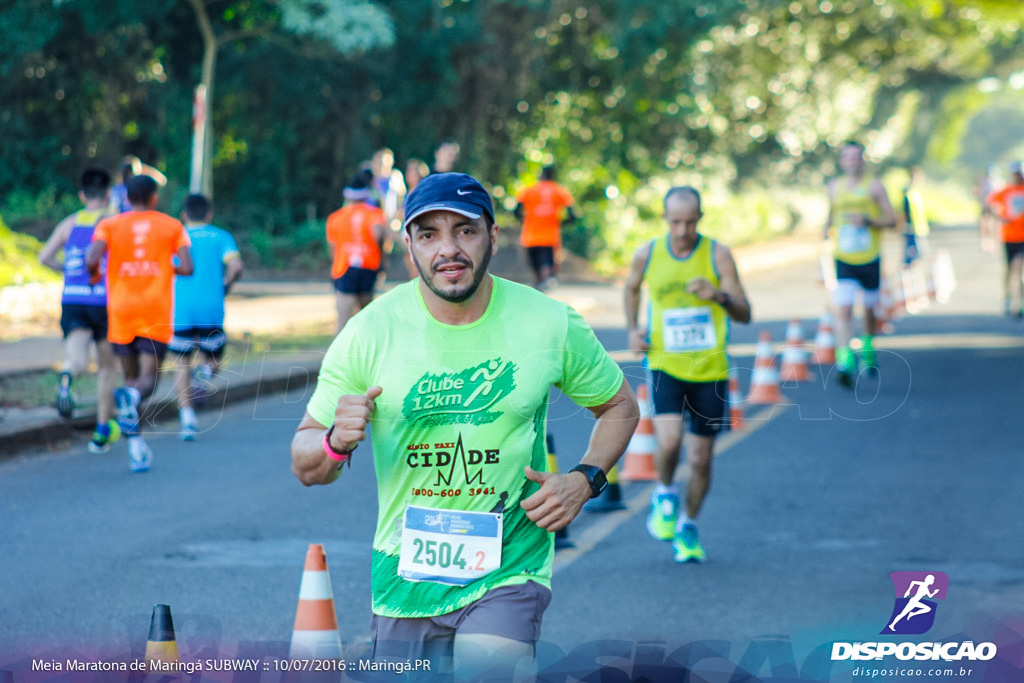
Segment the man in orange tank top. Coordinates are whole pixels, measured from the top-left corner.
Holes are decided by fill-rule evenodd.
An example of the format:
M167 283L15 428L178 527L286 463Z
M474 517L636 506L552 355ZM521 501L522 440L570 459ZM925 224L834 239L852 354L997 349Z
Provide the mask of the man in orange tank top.
M561 227L577 219L572 209L573 199L568 190L555 181L556 171L555 166L546 166L542 170L539 182L520 191L516 197L518 204L515 210L515 216L522 221L521 244L525 247L530 264L535 276L535 287L543 291L549 289L554 281L561 244Z
M360 309L371 302L380 266L386 233L386 219L383 209L369 204L373 192L362 175L356 175L344 190L344 206L329 216L326 223L326 237L333 259L331 276L334 282L338 320L337 331L341 331L349 319Z
M1024 173L1020 162L1012 162L1009 167L1011 177L1007 186L989 196L988 201L996 217L1002 221L1002 237L1006 262L1004 273L1004 311L1007 316L1014 315L1019 319L1024 317L1024 281L1022 281L1022 266L1024 266Z
M152 177L140 175L131 177L127 183L127 195L132 207L130 211L102 221L97 225L86 258L87 267L95 279L99 277L99 263L107 255L107 283L108 337L115 354L120 358L126 385L113 391L122 433L127 437L132 472L143 472L149 469L153 454L139 432L139 404L154 391L161 362L173 332L172 310L174 275L191 275L193 271L189 238L183 224L175 218L155 210L158 200L158 184Z

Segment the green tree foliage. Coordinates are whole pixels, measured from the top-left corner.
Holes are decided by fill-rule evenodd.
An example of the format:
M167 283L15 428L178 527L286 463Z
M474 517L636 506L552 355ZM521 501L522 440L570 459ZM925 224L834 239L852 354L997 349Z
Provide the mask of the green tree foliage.
M194 13L203 46L203 54L200 80L203 106L216 112L214 85L218 54L227 46L238 46L245 41L256 39L275 40L291 50L315 50L319 43L330 45L339 55L348 56L379 46L390 46L394 40L394 31L390 16L366 0L335 0L325 3L314 0L268 0L264 2L250 2L232 3L220 10L217 0L186 0ZM214 140L214 128L211 115L202 115L203 139L202 162L193 168L192 188L213 197L213 176L212 159ZM304 44L288 39L289 34L307 39ZM280 26L288 33L281 34Z
M218 220L262 244L318 234L315 220L337 207L344 182L378 146L391 146L400 162L414 156L430 161L438 141L455 138L463 146L460 167L488 181L498 202L511 209L515 190L535 177L542 164L557 163L584 216L565 241L585 256L620 262L635 243L658 229L661 196L672 184L693 183L706 191L710 212L744 192L742 226L723 220L738 235L787 229L801 219L804 186L813 192L833 169L833 146L852 136L866 141L871 160L884 165L929 164L950 173L957 164L988 165L979 150L999 150L998 130L986 130L993 142L964 144L965 136L980 135L975 116L987 106L1014 107L1013 93L996 98L977 90L978 81L1008 82L1024 67L1023 6L998 0L375 0L188 0L142 4L125 0L22 0L0 4L0 26L6 38L0 52L0 110L5 162L0 169L0 197L68 195L81 168L95 162L113 169L126 152L138 155L170 176L164 207L175 209L188 184L193 86L216 72L210 143ZM24 229L25 217L9 215L7 222Z
M29 235L13 231L0 218L0 288L32 282L54 282L60 279L58 275L38 262L37 256L42 247L42 243Z

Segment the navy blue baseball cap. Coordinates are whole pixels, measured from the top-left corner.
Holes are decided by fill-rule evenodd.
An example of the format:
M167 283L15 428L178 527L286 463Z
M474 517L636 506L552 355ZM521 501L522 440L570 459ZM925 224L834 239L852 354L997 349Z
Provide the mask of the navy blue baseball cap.
M415 218L432 211L451 211L475 220L485 214L493 220L494 213L491 198L482 185L474 177L460 173L440 173L429 175L421 181L407 197L404 205L405 215L403 225L404 230Z

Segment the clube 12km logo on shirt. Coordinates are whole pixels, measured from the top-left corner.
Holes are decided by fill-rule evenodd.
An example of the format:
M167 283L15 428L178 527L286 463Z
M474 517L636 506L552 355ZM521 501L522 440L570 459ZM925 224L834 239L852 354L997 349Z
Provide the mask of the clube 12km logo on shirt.
M879 635L921 635L927 633L934 624L940 600L945 600L949 586L949 578L945 573L938 571L898 571L890 574L895 593L894 605L890 617ZM851 660L857 661L880 660L886 657L895 657L899 660L934 661L989 661L997 655L996 645L990 642L975 643L971 641L932 642L928 641L920 642L869 641L865 642L833 642L831 657L832 661Z

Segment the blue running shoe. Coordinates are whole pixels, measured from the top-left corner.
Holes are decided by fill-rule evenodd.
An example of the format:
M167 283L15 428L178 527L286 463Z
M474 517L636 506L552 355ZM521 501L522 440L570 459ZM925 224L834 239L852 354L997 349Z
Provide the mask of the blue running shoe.
M684 524L679 533L675 534L673 541L674 558L676 563L702 563L706 558L706 554L699 540L697 527L691 524Z
M97 426L93 433L92 438L88 445L89 452L98 454L107 452L112 444L119 440L121 435L121 428L116 420L111 419L106 424Z
M652 493L650 510L646 522L647 530L651 537L660 541L669 541L673 538L679 506L679 496L672 494L656 495Z
M138 434L139 424L139 415L138 411L139 393L136 389L128 387L121 387L114 390L114 399L117 412L117 420L120 425L122 433L126 436L133 436Z

